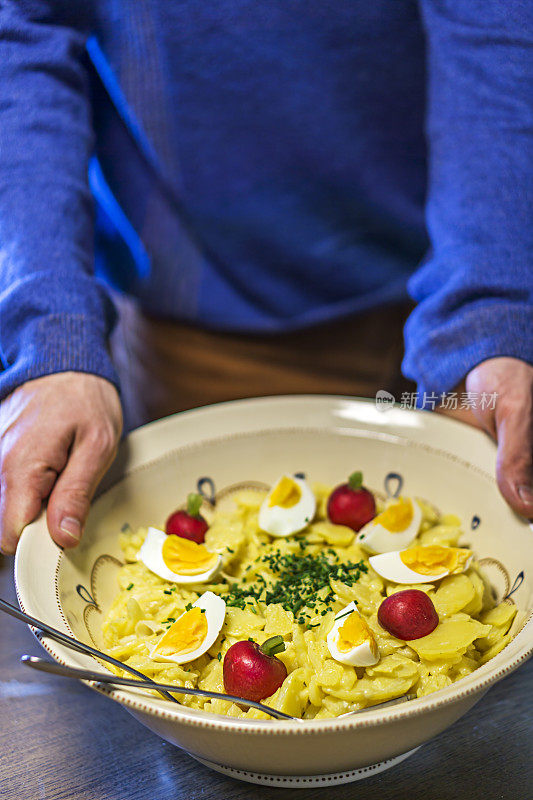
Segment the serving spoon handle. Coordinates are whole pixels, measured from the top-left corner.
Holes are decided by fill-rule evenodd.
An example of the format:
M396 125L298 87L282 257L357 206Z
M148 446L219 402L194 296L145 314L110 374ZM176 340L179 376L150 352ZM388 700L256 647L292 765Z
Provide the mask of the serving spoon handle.
M70 667L33 656L23 655L20 661L25 665L40 671L64 677L93 681L105 684L138 688L172 692L185 695L195 695L215 699L220 699L250 706L266 713L278 719L303 721L292 716L260 703L237 696L196 688L191 688L169 684L156 683L150 680L138 680L130 678L123 678L96 671Z
M45 636L75 651L97 658L113 665L153 685L155 682L141 672L125 664L101 651L74 638L33 617L15 606L0 598L0 609L12 617L27 624L36 629L36 635L40 639ZM161 691L162 696L174 703L179 703L168 691Z

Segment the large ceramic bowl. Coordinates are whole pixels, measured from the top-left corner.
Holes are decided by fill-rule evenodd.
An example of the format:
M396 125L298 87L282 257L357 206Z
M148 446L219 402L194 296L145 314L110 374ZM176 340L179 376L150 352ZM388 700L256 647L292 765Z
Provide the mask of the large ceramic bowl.
M367 711L350 717L306 723L234 719L187 709L135 690L111 691L110 696L150 729L198 758L248 779L258 772L273 784L293 780L327 782L334 772L337 780L346 780L369 772L368 767L385 761L385 766L445 729L473 706L494 683L515 669L531 655L533 647L533 533L529 525L511 512L500 496L494 480L495 447L482 433L432 413L390 408L380 411L373 402L339 397L302 396L231 402L180 414L138 429L127 438L93 505L82 544L75 550L62 552L49 538L43 518L32 524L23 533L15 565L16 584L21 608L85 642L99 644L99 623L116 590L114 575L121 556L117 534L125 524L136 526L161 523L201 475L209 475L219 488L247 480L271 482L282 472L305 471L310 479L334 484L356 468L364 470L366 485L381 490L385 476L392 471L403 476L405 492L429 499L439 507L462 517L464 541L472 545L500 599L507 596L521 609L515 623L516 637L499 655L467 677L436 693L395 707ZM89 658L46 640L44 646L55 659L68 665L103 668Z

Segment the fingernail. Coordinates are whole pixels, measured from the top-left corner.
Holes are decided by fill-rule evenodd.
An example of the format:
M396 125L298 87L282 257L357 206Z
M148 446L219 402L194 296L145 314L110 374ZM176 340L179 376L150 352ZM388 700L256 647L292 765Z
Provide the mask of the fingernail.
M66 517L61 520L60 526L60 530L68 534L73 539L76 541L79 541L81 537L81 527L80 523L77 519L70 517Z
M527 505L533 506L533 487L527 485L523 485L518 487L517 491L519 496L523 502Z

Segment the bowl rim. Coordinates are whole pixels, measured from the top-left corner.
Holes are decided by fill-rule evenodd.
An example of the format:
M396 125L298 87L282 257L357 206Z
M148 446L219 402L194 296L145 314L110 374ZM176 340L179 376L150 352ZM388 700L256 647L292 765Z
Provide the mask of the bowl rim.
M442 689L404 704L380 710L365 709L364 713L346 717L300 721L262 720L234 718L177 705L169 705L167 701L126 690L108 688L91 681L82 681L89 687L136 712L179 723L188 726L249 735L310 735L373 727L415 717L461 701L474 695L482 695L495 683L515 670L533 654L533 612L516 635L498 655L467 676ZM332 404L348 402L353 408L376 409L372 399L337 395L291 395L265 397L228 401L178 413L150 423L131 432L121 444L119 450L124 452L125 442L142 445L156 429L161 430L179 419L186 423L192 418L196 420L215 409L223 413L252 408L257 410L262 405L312 403L327 410ZM484 450L490 461L494 459L495 445L484 433L449 417L418 409L394 408L395 415L423 416L427 423L444 431L459 433L462 441L467 440ZM15 557L14 572L16 595L22 611L39 616L25 598L22 576L22 567L44 518L44 511L40 517L24 529ZM135 463L125 472L118 458L100 485L95 500L105 494L119 481L135 470ZM42 641L38 638L39 643L58 663L76 666L80 663L73 658L73 652L51 640ZM381 412L376 412L378 416L366 414L370 430L377 432ZM465 463L486 476L496 486L495 478L484 470L462 458ZM503 664L489 667L506 650L508 657ZM160 459L141 459L137 467ZM50 541L60 560L62 550ZM317 427L303 424L299 427Z

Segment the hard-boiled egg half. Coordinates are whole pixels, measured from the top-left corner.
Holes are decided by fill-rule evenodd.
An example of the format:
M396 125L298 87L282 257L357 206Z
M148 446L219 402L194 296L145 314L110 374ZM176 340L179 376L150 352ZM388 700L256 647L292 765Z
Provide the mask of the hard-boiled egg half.
M210 552L205 546L179 536L166 533L158 529L150 527L138 555L139 560L150 570L165 580L181 584L205 582L214 577L220 569L222 560L220 555Z
M208 591L201 595L192 606L181 615L161 637L151 652L150 657L156 661L173 662L179 664L190 662L204 654L215 642L219 634L225 619L226 605L223 599L212 592Z
M465 571L469 566L473 556L472 552L468 549L434 545L432 546L420 546L411 548L398 552L383 553L369 558L370 565L379 575L387 580L402 584L427 583L439 580L449 575L458 574Z
M283 475L274 485L261 505L258 518L259 526L262 530L276 536L285 537L303 530L313 519L316 509L316 502L314 494L304 478L297 476Z
M336 615L333 626L327 637L327 645L332 658L344 664L363 667L375 665L379 660L380 656L378 647L372 632L366 622L357 610L356 602L352 601Z
M421 508L413 498L399 498L388 505L386 509L375 517L361 529L356 540L367 551L375 553L383 553L393 551L399 551L407 547L411 543L418 533L422 518Z

